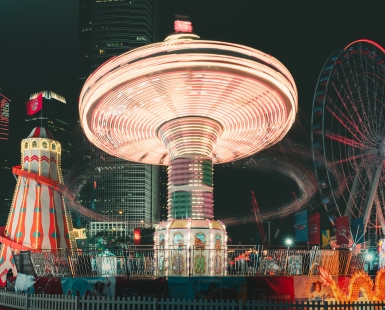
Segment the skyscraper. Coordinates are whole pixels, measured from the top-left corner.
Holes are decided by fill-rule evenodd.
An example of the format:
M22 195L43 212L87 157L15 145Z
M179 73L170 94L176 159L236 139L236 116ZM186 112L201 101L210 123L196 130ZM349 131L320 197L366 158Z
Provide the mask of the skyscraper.
M15 180L12 174L12 166L18 164L19 159L17 154L12 149L10 145L10 106L11 100L4 95L2 89L0 89L0 173L1 177L0 196L0 210L1 214L7 214L10 210L15 183ZM6 223L6 216L0 218L0 226L4 226Z
M159 187L160 191L160 220L162 221L166 221L168 217L168 200L167 185L168 183L167 166L162 166L160 170Z
M79 75L80 89L85 81L92 72L103 63L112 57L120 55L125 52L144 45L158 41L160 1L156 0L79 0L79 12L80 16L79 21L79 64L80 70Z
M113 217L110 222L122 221L127 222L127 235L133 235L133 229L137 227L150 227L159 222L159 167L145 164L140 164L126 161L109 155L95 147L79 139L80 143L78 149L82 149L80 169L83 176L80 185L77 190L77 198L81 204L99 213ZM92 72L107 60L135 48L158 41L159 17L159 0L117 0L113 1L101 0L80 0L79 5L79 37L80 41L79 48L79 90L83 86L84 82ZM83 223L75 219L75 227ZM87 175L87 183L84 179L85 170Z

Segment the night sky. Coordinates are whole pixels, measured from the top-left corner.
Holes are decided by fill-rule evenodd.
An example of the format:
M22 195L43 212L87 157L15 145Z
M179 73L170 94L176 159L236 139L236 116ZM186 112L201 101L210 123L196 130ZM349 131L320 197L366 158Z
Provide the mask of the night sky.
M310 122L313 94L318 76L325 61L334 50L345 46L356 39L365 38L372 39L385 47L385 1L269 1L254 0L242 1L215 0L172 1L162 0L160 39L173 31L174 14L188 15L193 24L194 30L202 39L225 41L246 45L272 55L284 64L292 74L297 85L299 96L299 111L296 122L288 136L302 144L310 147ZM24 116L24 103L32 92L48 89L66 97L68 114L76 120L78 91L77 87L78 41L78 3L74 0L22 0L12 1L0 0L0 87L11 100L11 116L12 136L17 146L21 138L27 135L21 122ZM286 200L292 188L278 179L248 171L237 172L231 169L216 169L215 188L215 212L216 216L250 212L251 206L250 189L255 190L257 198L261 197L261 204L277 203ZM241 236L242 225L229 232L244 243L250 241L256 227L251 228L248 237Z

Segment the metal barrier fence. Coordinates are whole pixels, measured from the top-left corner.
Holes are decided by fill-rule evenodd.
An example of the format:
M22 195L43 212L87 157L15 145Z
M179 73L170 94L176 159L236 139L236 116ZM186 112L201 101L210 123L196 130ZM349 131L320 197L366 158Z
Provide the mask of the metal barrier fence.
M385 307L385 301L369 302L351 302L347 303L327 302L289 302L285 303L279 302L254 301L216 300L196 300L174 299L156 299L144 297L130 298L106 298L102 299L98 298L80 298L76 296L52 295L30 295L0 292L0 306L5 306L14 309L32 310L33 309L45 310L60 309L76 310L85 309L91 310L108 309L115 309L126 310L130 309L153 310L183 310L187 309L192 310L215 310L219 309L236 310L252 310L256 309L273 310L286 310L290 309L305 310L359 310L363 309L380 310Z
M83 277L102 276L117 277L121 276L142 277L182 276L179 271L183 266L187 271L184 276L202 276L202 269L195 268L193 259L197 254L205 259L202 263L206 270L216 264L215 260L209 258L218 255L226 258L225 262L220 261L214 276L277 276L314 275L318 274L318 266L322 266L329 270L332 275L351 275L354 271L363 269L366 255L366 250L355 252L347 250L322 250L317 247L309 249L271 249L261 246L227 246L227 249L186 247L178 245L167 249L150 246L127 246L102 251L96 250L74 251L60 249L52 251L30 252L22 252L13 255L18 272L36 276L75 277ZM159 260L167 250L169 258L176 257L183 258L169 263ZM188 251L188 255L178 255L182 252Z
M315 256L312 264L309 271L309 275L315 275L319 274L318 266L321 266L328 270L332 275L344 275L344 276L353 274L355 271L359 271L364 269L364 264L369 250L364 249L359 251L339 250L319 250L315 252Z

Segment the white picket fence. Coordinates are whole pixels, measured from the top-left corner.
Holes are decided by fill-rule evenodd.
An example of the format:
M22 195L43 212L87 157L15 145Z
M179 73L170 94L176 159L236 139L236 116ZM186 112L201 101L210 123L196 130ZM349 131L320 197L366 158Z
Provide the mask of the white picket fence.
M269 310L286 310L290 309L305 310L344 310L348 309L357 310L365 309L376 310L380 310L385 309L385 302L378 302L337 303L318 302L314 303L306 302L287 303L256 301L251 302L219 300L208 300L210 301L200 300L170 299L158 299L142 297L132 298L109 298L105 299L89 298L80 298L77 296L53 295L37 295L19 294L8 292L0 292L0 307L5 306L13 309L36 310L254 310L258 309Z

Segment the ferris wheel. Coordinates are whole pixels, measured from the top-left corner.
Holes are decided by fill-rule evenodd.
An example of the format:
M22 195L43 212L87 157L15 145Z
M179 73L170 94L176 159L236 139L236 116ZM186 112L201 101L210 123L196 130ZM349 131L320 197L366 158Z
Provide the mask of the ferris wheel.
M384 165L385 155L385 49L378 44L370 40L362 39L354 42L332 54L325 63L318 80L313 101L311 138L314 164L323 204L327 211L335 207L340 216L347 216L351 219L362 217L367 241L376 242L379 232L385 235L385 169Z

